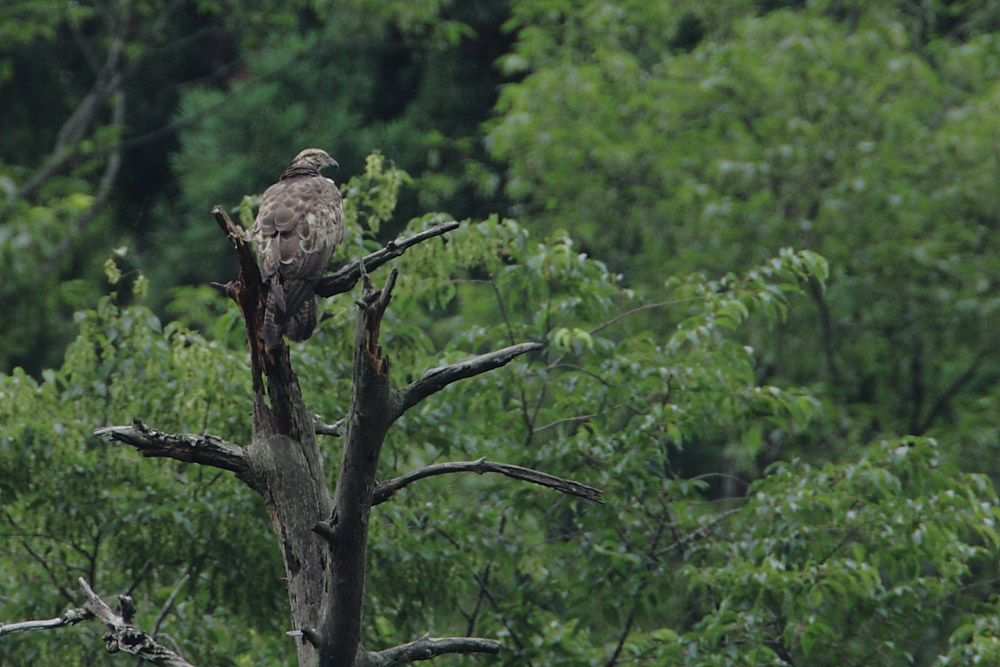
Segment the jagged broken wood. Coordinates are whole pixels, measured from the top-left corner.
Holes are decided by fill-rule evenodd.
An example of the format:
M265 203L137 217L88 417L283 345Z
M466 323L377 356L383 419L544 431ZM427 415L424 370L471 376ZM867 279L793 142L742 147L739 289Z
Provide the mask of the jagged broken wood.
M70 626L85 620L97 619L109 627L109 631L103 637L108 652L113 654L123 652L160 667L194 667L180 655L161 645L131 622L135 609L130 597L120 596L121 613L115 613L92 589L83 577L79 577L78 582L86 598L85 604L81 607L67 610L57 618L41 620L27 621L0 625L0 636L17 632L53 629Z
M506 463L488 462L484 457L474 461L445 462L422 467L406 474L378 484L373 494L372 504L376 505L386 501L399 490L416 481L438 475L471 472L480 474L487 473L498 473L513 478L554 489L566 494L603 504L603 491L571 480L558 477L532 469Z
M354 338L354 368L349 409L344 419L329 425L306 408L285 342L272 349L263 345L261 333L266 292L253 251L244 231L218 206L211 212L234 246L240 269L239 279L224 286L226 293L237 303L246 326L254 393L252 442L243 447L209 435L168 435L137 421L130 425L105 427L94 431L103 438L136 447L145 456L171 458L230 470L262 496L280 545L291 608L292 629L288 634L295 639L301 667L387 667L450 653L498 653L501 645L497 640L474 637L423 638L395 647L372 652L360 645L368 529L371 507L416 480L435 475L463 471L499 473L601 503L601 492L582 484L518 466L481 460L429 466L377 486L374 475L387 430L407 409L457 381L494 370L520 356L543 348L542 343L525 342L428 370L418 380L397 390L389 382L389 358L380 346L380 329L398 273L393 269L382 289L375 288L367 274L416 244L459 227L456 222L442 224L409 237L402 238L320 280L315 291L323 297L348 291L360 280L364 291L357 304ZM341 462L333 494L328 488L323 456L316 442L317 433L342 437Z
M102 427L94 430L94 434L106 440L120 442L133 446L145 457L171 458L180 461L196 463L231 471L249 484L250 468L244 448L211 435L177 434L168 434L146 426L142 421L135 419L131 425Z
M341 429L345 420L342 418L331 424L324 421L319 414L314 415L314 428L317 435L326 435L334 437L340 437L342 434Z

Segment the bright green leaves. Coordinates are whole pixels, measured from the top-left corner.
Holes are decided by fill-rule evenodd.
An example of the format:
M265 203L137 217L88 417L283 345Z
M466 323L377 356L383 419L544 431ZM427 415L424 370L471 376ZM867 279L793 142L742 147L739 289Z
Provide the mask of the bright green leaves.
M981 477L961 474L941 463L938 444L931 440L914 438L881 443L857 463L814 465L798 462L777 465L748 491L748 501L742 513L746 521L733 521L729 545L689 565L691 578L712 591L718 604L681 640L696 642L702 655L744 642L768 645L777 634L792 661L813 664L895 664L916 659L925 663L934 649L924 643L927 627L942 627L951 617L950 606L968 594L964 587L971 572L995 559L998 534L993 509L998 499Z
M593 349L594 341L590 333L578 327L570 328L562 327L553 331L551 335L551 343L554 349L566 352L571 352L579 353L588 349Z
M1000 615L997 608L997 603L995 599L978 614L971 614L964 618L962 623L949 638L949 649L947 654L940 656L937 664L957 665L972 664L985 664L1000 661Z
M122 276L121 272L116 263L111 257L104 262L104 271L109 283L112 285L116 285L118 283Z
M344 242L338 247L337 256L356 256L360 246L369 252L381 246L372 240L383 224L390 220L395 209L400 188L405 183L410 183L410 176L387 161L377 150L366 158L364 173L355 177L341 188L345 200L344 223ZM362 237L367 237L368 243L362 243Z

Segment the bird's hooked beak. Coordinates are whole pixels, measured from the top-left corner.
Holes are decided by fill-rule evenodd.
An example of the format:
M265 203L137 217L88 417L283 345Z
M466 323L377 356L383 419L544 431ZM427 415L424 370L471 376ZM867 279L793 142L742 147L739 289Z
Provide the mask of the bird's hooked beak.
M327 156L319 167L323 168L328 167L333 167L339 169L339 164L336 160L331 157Z

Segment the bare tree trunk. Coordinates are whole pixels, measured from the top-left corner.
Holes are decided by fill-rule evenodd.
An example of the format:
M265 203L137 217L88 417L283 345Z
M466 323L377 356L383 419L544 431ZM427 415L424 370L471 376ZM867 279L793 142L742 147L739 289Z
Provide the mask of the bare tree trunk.
M299 664L303 667L387 667L450 653L498 653L501 645L497 640L472 637L423 638L379 651L366 651L361 642L367 539L371 509L411 483L430 476L466 471L498 473L601 503L601 492L582 484L518 466L481 460L430 465L379 485L376 481L378 460L387 430L405 411L455 381L493 370L521 355L542 348L540 343L526 342L426 371L421 378L398 390L389 385L389 359L379 344L380 327L398 274L392 270L383 289L375 289L367 273L421 241L454 229L458 223L448 223L395 242L322 280L316 290L325 296L348 291L360 278L364 291L358 306L355 330L353 384L337 484L331 498L316 436L314 415L307 409L284 342L269 350L261 338L266 294L250 245L242 231L219 206L212 212L235 246L240 268L240 279L223 287L238 304L246 324L254 393L252 443L243 447L208 436L162 434L140 423L97 429L99 436L133 445L145 455L168 457L230 470L260 494L271 517L284 561L293 627L289 634L296 638Z

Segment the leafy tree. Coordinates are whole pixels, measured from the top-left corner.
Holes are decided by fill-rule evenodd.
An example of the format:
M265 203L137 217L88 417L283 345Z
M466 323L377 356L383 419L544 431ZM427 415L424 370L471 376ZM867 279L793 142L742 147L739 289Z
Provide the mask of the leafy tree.
M409 387L428 370L527 341L544 345L495 371L444 389L397 419L382 443L368 542L362 642L369 650L403 644L425 634L493 637L503 642L500 664L957 664L998 662L996 442L996 281L993 254L997 3L693 2L316 2L298 6L260 2L13 4L0 17L0 85L6 106L0 184L3 321L0 386L1 622L57 617L66 607L96 609L73 581L81 576L102 595L130 590L139 608L134 623L199 665L291 663L295 643L282 549L267 535L268 512L238 477L193 463L148 461L93 434L137 434L189 433L188 444L251 443L254 373L238 308L206 283L235 277L232 251L204 210L218 200L245 217L291 146L329 146L344 165L349 232L335 259L343 268L398 235L413 236L453 220L441 208L471 219L405 252L380 333L391 387ZM332 423L350 412L355 306L343 295L323 300L317 335L290 351L305 406ZM3 661L15 664L92 664L102 659L96 622L38 637L0 628ZM498 460L604 490L602 506L506 478ZM320 445L331 488L336 483L344 429L320 423ZM100 71L81 70L87 53L124 74L118 87L99 87ZM107 93L83 125L73 124L92 89ZM80 129L69 153L56 152L62 126ZM456 461L464 472L412 480L407 471L440 472ZM502 81L496 116L479 129Z
M998 60L995 3L924 3L918 11L907 3L793 3L799 10L755 11L752 3L666 4L585 2L519 3L513 15L519 41L503 65L524 80L505 87L486 140L493 153L509 163L507 191L524 204L526 218L543 229L571 228L586 247L646 285L661 282L665 263L675 272L745 270L782 245L814 249L832 261L830 290L812 290L814 309L801 309L781 335L761 334L752 339L762 353L759 373L797 384L824 380L837 407L830 440L863 441L873 433L950 433L961 422L961 443L973 460L995 432L977 406L995 400L997 388L996 283L993 265L996 213L990 190L999 170L995 156L983 152L996 143L995 74ZM688 40L694 26L701 26L699 41Z
M505 664L611 664L625 659L698 664L781 662L884 664L975 656L989 660L996 611L987 594L997 553L996 496L987 480L944 464L937 442L916 438L874 444L858 459L839 464L781 463L736 498L725 499L714 456L755 450L760 437L804 437L819 404L807 392L759 384L754 351L739 341L739 332L753 319L780 324L793 296L826 277L826 262L812 253L787 251L745 275L672 280L657 302L642 302L606 266L578 252L564 234L539 242L512 220L463 223L445 242L416 245L396 261L400 276L381 333L391 385L402 388L427 380L418 369L437 368L520 341L535 340L545 347L496 371L446 389L406 413L388 433L377 471L380 481L445 461L504 461L605 489L606 505L566 499L495 476L428 477L403 490L382 484L372 514L363 643L374 648L407 642L424 633L494 636L503 642ZM62 367L37 381L18 371L1 379L6 598L9 618L44 618L80 601L68 578L79 572L99 591L131 590L140 607L135 623L174 641L192 663L235 664L288 661L293 648L286 626L279 559L252 494L233 476L186 463L145 462L93 436L95 429L164 456L141 441L171 442L145 427L101 428L141 417L160 429L218 436L233 443L251 440L245 409L256 391L239 331L239 316L229 304L214 341L177 325L162 326L143 305L120 307L108 296L79 318L79 334ZM331 420L346 413L351 389L351 301L335 297L321 302L325 319L315 337L291 352L308 407ZM374 156L363 179L344 187L351 195L347 256L361 253L361 227L390 212L399 176ZM16 661L93 662L97 628L3 637L5 655ZM442 218L412 220L406 233L419 233ZM217 446L222 442L192 434L187 445ZM107 262L109 278L121 280L114 261ZM324 459L342 448L323 445Z
M349 175L363 171L364 158L374 145L392 151L398 162L417 176L420 186L407 194L405 220L428 207L445 206L460 215L485 215L490 207L473 198L465 165L484 152L471 137L494 102L499 75L491 65L506 49L510 39L498 29L507 13L506 3L398 2L307 3L298 8L274 1L157 3L141 0L113 5L93 3L14 2L0 18L0 93L7 102L0 146L0 255L3 259L0 306L9 315L0 346L0 369L22 366L36 376L43 368L59 364L59 354L72 337L71 314L101 296L101 265L108 246L132 248L125 273L140 271L151 277L150 305L162 316L171 300L186 301L192 293L171 288L220 278L204 269L219 264L236 268L215 241L213 226L204 224L204 201L233 201L268 182L266 165L286 159L287 145L331 146Z

